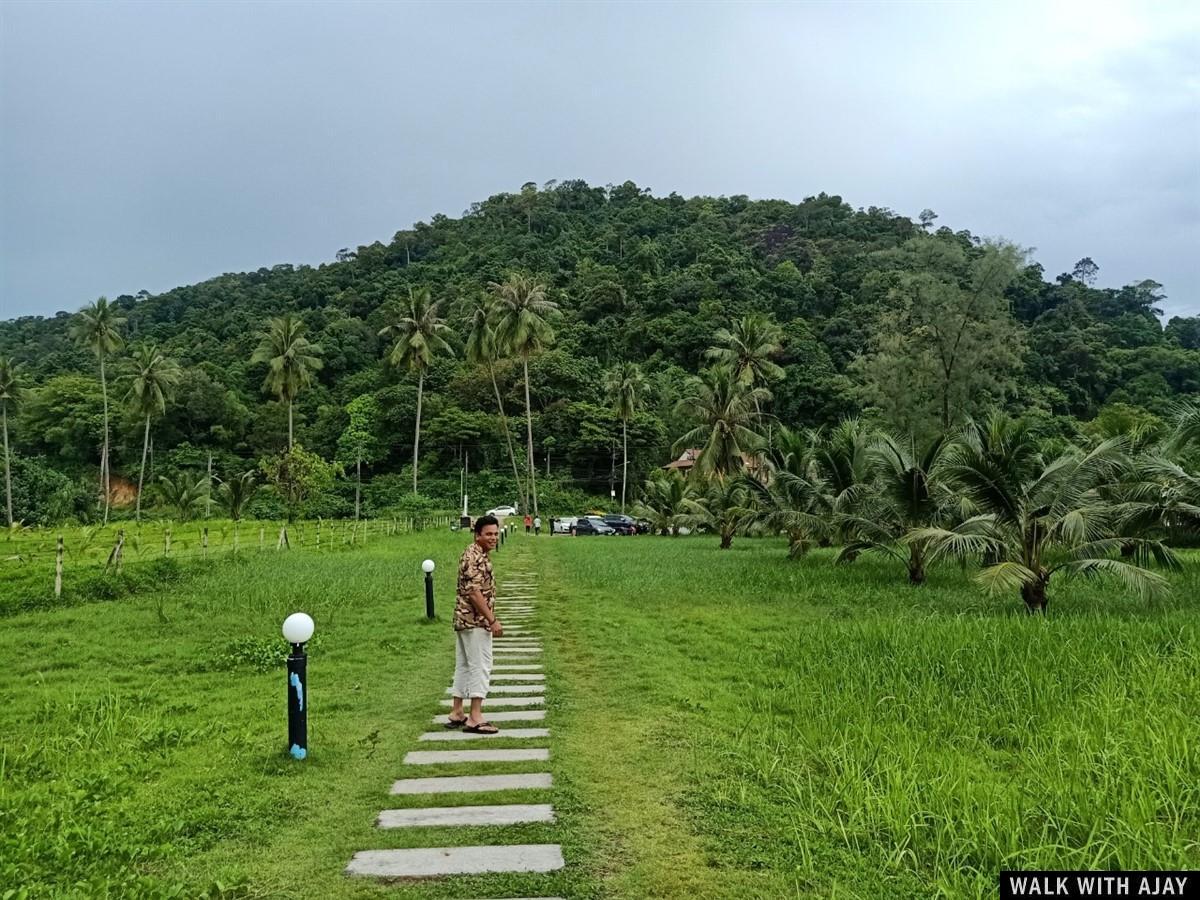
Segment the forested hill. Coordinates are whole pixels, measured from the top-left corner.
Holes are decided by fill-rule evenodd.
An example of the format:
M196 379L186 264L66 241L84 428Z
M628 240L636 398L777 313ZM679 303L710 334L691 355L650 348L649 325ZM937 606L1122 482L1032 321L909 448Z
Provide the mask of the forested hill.
M621 428L602 391L604 372L622 359L640 362L649 377L645 408L630 422L631 479L669 460L672 442L688 428L686 412L673 409L685 379L700 369L718 331L746 313L763 313L782 327L781 378L771 381L769 411L784 425L817 427L863 411L893 425L921 430L999 405L1034 416L1066 438L1109 406L1129 420L1161 415L1181 395L1200 392L1200 318L1159 319L1160 286L1149 280L1120 289L1095 289L1096 267L1086 258L1072 272L1050 278L1011 246L986 244L969 233L940 228L929 210L917 222L882 208L854 209L836 196L818 195L799 203L731 197L657 197L631 183L605 188L572 181L495 195L456 218L439 215L383 242L341 251L336 262L316 267L284 265L220 277L160 294L117 297L126 347L111 363L139 342L155 342L184 369L174 397L152 427L157 474L196 465L212 451L220 470L242 468L286 443L287 411L262 388L266 364L249 362L271 317L296 311L324 363L296 401L296 441L330 459L338 457L352 399L369 394L378 401L374 434L384 445L369 474L399 473L410 460L417 379L387 362L388 342L379 336L389 305L408 303L409 288L428 287L453 331L465 336L468 312L489 286L518 270L544 282L561 310L551 347L529 363L536 457L541 470L588 491L607 495ZM0 353L21 362L28 394L10 425L16 453L76 478L96 470L100 389L95 356L68 336L71 315L0 322ZM461 460L509 473L492 385L484 369L463 362L461 341L454 356L436 357L425 383L421 470L456 479ZM141 417L125 409L114 385L114 474L135 474L142 448ZM524 385L519 362L501 360L496 373L519 451L523 445ZM959 355L947 368L946 346Z

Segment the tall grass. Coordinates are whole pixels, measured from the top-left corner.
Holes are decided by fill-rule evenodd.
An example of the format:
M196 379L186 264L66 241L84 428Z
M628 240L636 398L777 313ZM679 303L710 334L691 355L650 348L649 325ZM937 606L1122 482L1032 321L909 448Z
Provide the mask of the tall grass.
M810 896L992 896L999 868L1194 868L1200 861L1200 690L1195 598L1200 583L1194 558L1176 582L1175 600L1152 607L1097 583L1059 586L1047 620L1025 616L1018 597L986 599L956 567L936 570L928 586L912 589L885 562L863 559L849 567L834 566L828 553L789 563L782 545L751 541L721 553L711 538L550 542L555 570L572 588L562 600L562 625L579 635L563 665L575 658L605 693L582 700L579 727L589 727L596 754L605 754L605 716L637 717L644 723L641 759L656 760L656 744L673 747L661 771L709 865L725 873L693 891L714 896L766 896L763 884L740 888L739 875L769 874L773 890Z

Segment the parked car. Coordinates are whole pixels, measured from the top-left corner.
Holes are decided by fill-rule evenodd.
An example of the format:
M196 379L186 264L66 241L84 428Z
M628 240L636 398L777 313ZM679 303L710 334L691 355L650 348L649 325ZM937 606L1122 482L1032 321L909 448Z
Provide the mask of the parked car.
M571 529L577 521L577 517L555 517L553 520L553 533L558 534L569 534Z
M517 515L517 508L514 506L500 506L487 511L486 515L492 516L500 518Z
M639 533L639 529L636 522L633 518L623 514L609 514L602 517L603 521L621 535L633 535Z
M577 519L572 527L576 536L589 535L612 535L617 534L615 530L603 522L599 516L585 516Z

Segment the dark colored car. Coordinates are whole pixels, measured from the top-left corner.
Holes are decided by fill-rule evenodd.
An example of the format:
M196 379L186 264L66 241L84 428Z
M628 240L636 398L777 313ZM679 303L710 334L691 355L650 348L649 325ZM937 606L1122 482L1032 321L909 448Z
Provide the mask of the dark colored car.
M610 526L620 535L633 535L638 533L639 529L635 520L628 516L621 514L610 514L603 517L604 523Z
M573 528L574 533L579 536L588 535L611 535L615 533L614 529L607 525L598 517L580 517L576 522Z

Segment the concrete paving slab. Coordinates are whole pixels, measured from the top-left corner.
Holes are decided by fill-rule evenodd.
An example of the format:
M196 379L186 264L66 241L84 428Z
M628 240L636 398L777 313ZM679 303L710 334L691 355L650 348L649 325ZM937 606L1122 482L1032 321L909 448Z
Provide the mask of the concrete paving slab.
M503 696L489 699L484 702L488 708L505 707L543 706L545 698L542 696L536 696L514 697ZM441 701L441 706L450 707L453 705L453 701L449 699L445 699Z
M560 869L564 864L560 844L510 845L358 851L345 870L348 875L400 878L500 872L548 872Z
M513 671L541 671L544 667L539 664L510 664L502 663L500 664L494 664L492 668L492 672Z
M429 765L447 763L544 761L549 758L549 750L545 748L533 748L531 749L505 749L426 751L411 751L405 755L403 762L407 765Z
M541 682L545 680L545 674L527 673L493 672L491 676L491 681L520 681Z
M531 684L499 685L493 684L489 686L489 697L493 694L521 694L528 695L545 693L545 686L541 684ZM449 686L446 690L446 694L452 694L453 688Z
M511 647L494 647L493 652L494 658L503 655L509 656L514 655L536 655L542 653L542 648L534 647L520 647L515 646Z
M546 710L542 709L534 709L532 710L497 711L490 710L486 712L487 720L494 722L517 721L536 721L545 720ZM431 721L436 724L446 724L449 720L449 714L432 717Z
M419 740L423 742L447 742L504 738L526 739L545 738L549 736L549 728L504 728L495 734L484 734L468 733L462 730L445 730L420 734Z
M495 826L539 822L551 823L555 820L551 804L504 804L498 805L441 807L382 810L376 824L381 828L455 826Z
M443 793L467 793L509 790L546 789L552 787L553 779L551 773L530 773L524 774L450 776L402 779L395 782L390 791L394 795L438 794Z

